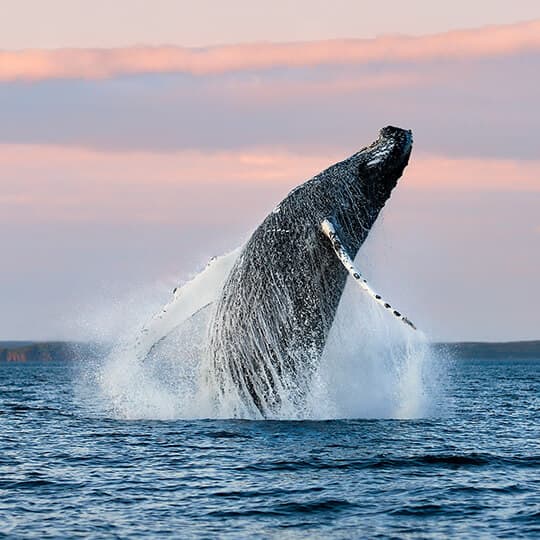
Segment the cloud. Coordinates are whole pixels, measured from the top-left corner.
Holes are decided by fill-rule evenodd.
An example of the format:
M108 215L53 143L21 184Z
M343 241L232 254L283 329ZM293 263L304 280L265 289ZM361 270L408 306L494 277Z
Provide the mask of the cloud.
M57 222L131 223L135 222L188 224L192 226L249 221L251 216L253 223L295 184L313 175L326 165L325 156L298 155L277 151L200 152L191 151L156 154L145 152L102 153L79 148L25 145L1 145L0 150L0 222L26 221Z
M495 56L527 53L540 50L540 20L504 26L492 26L479 29L454 31L441 34L418 37L388 36L365 40L339 40L281 44L273 43L260 43L193 49L178 47L136 47L113 49L70 49L7 51L0 52L0 81L31 81L68 78L101 79L133 74L164 73L186 73L198 76L231 72L268 70L276 68L294 68L330 65L352 65L394 62L411 62L456 59L487 58Z
M539 51L520 55L473 59L361 65L278 68L261 72L243 72L196 76L188 74L151 74L102 80L50 80L32 83L14 82L0 84L0 143L52 144L87 147L107 151L148 151L173 152L180 150L227 151L273 146L295 151L327 151L334 148L348 154L371 140L382 126L392 124L412 128L418 148L425 152L456 157L523 159L538 159L536 142L540 113L537 103L540 92Z
M101 153L85 149L24 145L1 145L0 150L0 222L11 222L21 219L36 222L155 223L183 224L193 226L215 224L246 223L255 224L294 186L309 178L330 164L344 158L343 154L330 151L313 154L299 154L268 148L261 148L248 151L212 152L189 151L155 154L144 152ZM508 160L452 159L439 156L415 155L400 185L400 191L424 193L463 193L464 198L471 192L540 192L540 161L523 162Z
M353 61L346 55L335 54L338 42L325 42L326 50L320 43L256 45L268 51L291 47L308 53L286 55L293 67L287 67L285 61L272 65L246 46L231 47L241 51L242 66L258 66L259 71L225 71L200 75L188 73L156 73L90 80L71 79L9 82L0 83L0 143L80 147L109 152L154 152L253 153L264 147L297 155L349 154L372 140L383 125L392 124L413 129L417 151L457 159L513 161L539 159L536 142L540 111L536 105L540 91L540 48L536 48L538 22L415 38L395 37L351 42L353 50L374 50L358 58L384 58L384 62ZM108 61L109 51L100 51L104 56L97 64L115 74L116 61ZM76 63L77 70L95 65L91 56ZM221 47L188 53L203 58L212 51L229 50ZM381 44L398 40L402 46L385 48ZM63 51L41 51L45 56ZM415 61L398 60L415 57ZM373 51L384 51L377 57ZM461 54L468 49L472 55Z
M410 179L410 184L415 188L436 191L451 191L455 193L477 191L540 192L540 161L524 161L504 159L453 159L442 156L423 156L412 160L408 172Z

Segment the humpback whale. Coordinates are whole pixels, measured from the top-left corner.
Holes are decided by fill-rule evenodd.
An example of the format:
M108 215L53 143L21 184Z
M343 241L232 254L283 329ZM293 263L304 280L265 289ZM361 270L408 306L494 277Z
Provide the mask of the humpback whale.
M382 128L376 142L345 160L332 166L293 190L267 217L255 231L239 255L221 291L210 328L208 373L222 392L238 391L243 402L252 403L263 417L269 415L280 405L280 396L287 394L297 401L302 400L321 355L343 291L348 273L334 249L341 250L353 260L408 162L412 144L412 132L393 127Z
M377 140L348 158L330 167L291 191L262 222L243 247L210 263L205 271L183 287L175 290L173 301L142 330L139 347L141 357L145 357L157 341L195 313L207 311L207 335L202 376L213 390L215 401L234 394L242 409L232 413L237 416L271 417L280 407L284 396L296 405L301 407L319 362L347 280L348 275L393 317L414 329L412 322L373 291L354 264L355 257L407 165L412 147L412 132L389 125L382 129Z

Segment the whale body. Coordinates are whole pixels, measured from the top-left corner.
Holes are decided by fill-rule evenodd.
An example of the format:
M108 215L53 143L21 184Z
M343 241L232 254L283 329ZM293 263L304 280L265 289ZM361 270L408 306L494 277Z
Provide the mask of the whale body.
M234 392L245 409L237 415L272 416L279 408L285 394L297 406L301 406L321 356L349 273L370 292L369 286L354 267L352 262L407 165L412 147L411 131L390 126L382 129L376 141L347 159L335 164L293 190L265 219L242 249L228 262L230 270L212 305L208 329L205 377L210 380L219 400ZM387 308L392 307L373 292L373 298ZM391 310L395 316L414 326L396 310Z

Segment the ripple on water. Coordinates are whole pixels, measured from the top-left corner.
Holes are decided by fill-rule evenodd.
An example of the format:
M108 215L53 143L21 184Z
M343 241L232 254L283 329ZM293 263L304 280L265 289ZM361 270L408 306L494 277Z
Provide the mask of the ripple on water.
M415 420L349 420L282 422L258 422L219 420L121 421L91 413L73 392L73 380L65 366L26 366L15 371L0 365L2 384L18 390L0 396L0 537L144 537L169 536L187 538L387 538L414 537L436 538L507 537L538 538L540 514L540 447L537 412L540 389L540 361L523 364L472 361L456 364L452 382L454 409L442 416ZM33 377L31 401L25 391L25 372L46 369L48 377Z

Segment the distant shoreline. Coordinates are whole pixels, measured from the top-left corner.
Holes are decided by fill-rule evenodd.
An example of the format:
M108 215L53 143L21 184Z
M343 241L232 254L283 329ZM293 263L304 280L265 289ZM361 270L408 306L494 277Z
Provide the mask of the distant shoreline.
M532 340L528 341L483 342L477 341L456 342L434 343L432 344L435 349L449 354L458 358L499 359L540 358L540 340Z
M96 358L106 354L108 347L101 344L57 341L45 342L17 341L0 341L0 363L15 363L53 361L70 361ZM498 342L480 342L476 341L433 343L432 346L443 355L458 358L495 359L540 359L540 340L532 340L530 341Z

